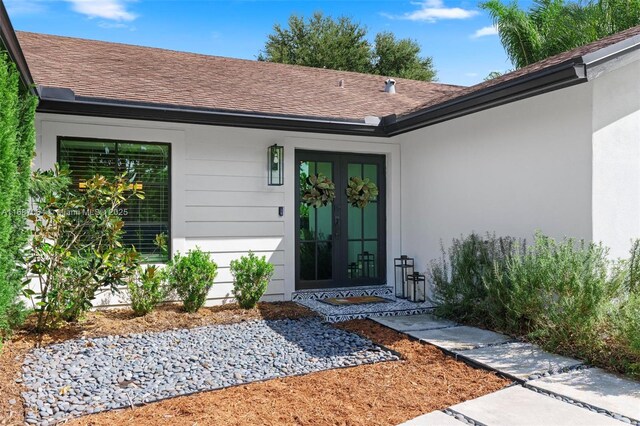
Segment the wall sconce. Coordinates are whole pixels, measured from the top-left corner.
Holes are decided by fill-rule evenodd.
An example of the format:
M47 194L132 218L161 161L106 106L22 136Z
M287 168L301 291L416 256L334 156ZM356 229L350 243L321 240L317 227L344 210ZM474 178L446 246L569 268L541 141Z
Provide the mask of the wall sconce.
M284 181L284 166L283 161L284 151L284 147L274 144L268 148L268 168L269 172L268 179L268 186L279 186L283 185Z

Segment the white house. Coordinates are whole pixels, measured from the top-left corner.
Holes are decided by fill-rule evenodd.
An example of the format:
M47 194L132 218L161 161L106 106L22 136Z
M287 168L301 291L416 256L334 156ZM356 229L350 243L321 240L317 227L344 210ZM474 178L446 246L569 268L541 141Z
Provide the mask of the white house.
M616 257L626 254L631 239L640 235L640 26L469 88L399 79L394 82L378 76L201 55L143 47L13 31L5 14L1 22L2 40L27 82L36 84L38 97L36 168L51 168L55 162L68 162L78 175L131 167L148 196L127 218L128 239L153 259L152 239L159 231L168 233L172 252L199 247L211 253L221 269L209 296L212 304L230 297L229 262L251 250L267 256L277 269L266 296L267 300L290 300L296 291L393 285L393 259L403 253L416 258L418 269L425 270L428 261L440 255L440 243L473 231L530 238L537 229L554 237L568 236L604 242ZM305 208L301 201L300 177L321 172L336 184L336 199L326 207ZM370 178L380 188L379 198L364 208L349 206L345 192L350 177ZM269 178L278 178L275 165L269 165L268 152L272 145L282 146L283 185L269 185Z

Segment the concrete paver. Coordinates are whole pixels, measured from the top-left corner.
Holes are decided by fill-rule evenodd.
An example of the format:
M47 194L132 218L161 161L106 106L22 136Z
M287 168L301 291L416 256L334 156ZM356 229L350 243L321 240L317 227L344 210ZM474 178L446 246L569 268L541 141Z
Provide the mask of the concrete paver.
M466 424L457 420L453 417L446 414L440 411L435 411L417 417L399 425L400 426L462 426Z
M582 402L640 422L640 383L635 381L614 375L597 368L584 369L551 376L526 383L531 386L567 397L577 402Z
M470 349L493 344L508 342L511 338L501 334L473 327L463 326L431 330L415 331L408 331L406 334L443 348L454 351Z
M512 386L482 397L452 406L451 409L485 425L496 426L536 426L543 425L566 426L620 426L624 423L607 416L590 411L526 389L521 386Z
M397 316L389 317L372 317L371 319L381 324L400 332L419 330L429 330L455 326L457 323L447 320L438 318L430 314L422 314L420 315Z
M550 371L557 371L563 368L574 366L582 364L581 361L549 353L541 349L534 345L526 343L507 343L507 344L469 350L459 352L459 354L476 362L522 380L526 380L531 375L537 373L542 373Z

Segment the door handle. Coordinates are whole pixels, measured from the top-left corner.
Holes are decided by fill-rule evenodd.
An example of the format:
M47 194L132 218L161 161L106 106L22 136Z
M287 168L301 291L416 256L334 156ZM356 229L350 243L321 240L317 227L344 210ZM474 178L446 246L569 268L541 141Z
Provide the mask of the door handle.
M334 216L334 235L337 237L341 236L340 235L340 217L341 216L338 215Z

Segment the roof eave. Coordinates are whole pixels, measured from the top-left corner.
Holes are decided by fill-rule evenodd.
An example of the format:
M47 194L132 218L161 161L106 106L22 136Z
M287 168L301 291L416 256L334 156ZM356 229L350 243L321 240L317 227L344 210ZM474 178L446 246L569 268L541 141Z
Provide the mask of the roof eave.
M69 89L47 88L40 88L41 98L37 109L38 113L46 113L128 119L184 123L275 130L281 130L344 135L385 137L382 127L361 122L295 116L291 115L265 114L250 112L187 108L171 105L162 105L91 98L76 98ZM48 92L55 96L47 97Z
M31 74L27 63L17 38L6 9L2 1L0 1L0 40L4 46L11 60L15 63L20 75L20 79L24 86L28 90L33 94L37 94L33 78Z
M398 118L393 116L383 118L383 125L388 136L395 136L403 133L449 120L551 91L581 83L587 81L585 66L580 57L549 68L489 87L485 89L465 95L453 99Z

